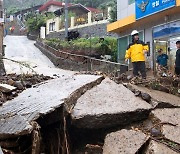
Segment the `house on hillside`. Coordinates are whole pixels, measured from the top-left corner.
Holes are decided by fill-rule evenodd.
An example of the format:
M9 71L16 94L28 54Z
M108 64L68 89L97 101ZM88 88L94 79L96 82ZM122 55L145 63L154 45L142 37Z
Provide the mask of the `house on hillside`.
M59 9L62 9L64 7L64 3L63 2L53 1L55 0L51 0L49 1L40 7L39 10L40 13L51 12L53 12ZM68 6L71 6L71 4L68 4Z
M108 15L106 14L107 15L103 15L103 11L95 8L86 7L81 4L73 4L75 5L70 4L68 7L68 10L71 17L69 19L69 28L71 29L83 26L87 26L93 24L94 21L94 24L97 24L97 21L103 21L107 23L108 23L108 19L107 21ZM48 34L52 32L56 32L60 31L64 29L64 25L63 10L62 13L60 17L52 18L54 19L49 19L46 24L46 34ZM59 3L61 3L62 2L58 2ZM52 0L51 2L53 2ZM57 3L56 1L56 5ZM61 7L60 9L62 9Z
M26 15L30 12L39 12L39 8L43 5L36 5L38 6L34 6L26 9L23 9L14 13L13 16L18 18L19 20L23 21Z

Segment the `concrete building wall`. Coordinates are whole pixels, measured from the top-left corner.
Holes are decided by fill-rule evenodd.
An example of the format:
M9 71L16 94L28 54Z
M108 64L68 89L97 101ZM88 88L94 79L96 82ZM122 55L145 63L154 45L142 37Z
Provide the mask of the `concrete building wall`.
M47 20L46 25L46 31L48 35L50 32L58 32L59 31L60 23L60 17L58 17L51 19ZM54 30L50 30L50 25L51 23L55 23Z
M160 20L152 21L154 22L145 23L142 25L138 27L137 27L133 25L128 29L118 34L120 35L117 36L122 37L128 35L130 35L131 31L135 29L137 29L139 31L143 31L144 33L144 40L145 44L146 42L150 42L150 56L147 57L147 62L150 67L153 68L153 62L154 58L153 56L155 55L153 55L155 51L152 50L154 50L153 47L153 39L152 35L153 31L153 27L160 25L165 24L169 22L174 22L172 21L180 20L180 14L172 14L174 15L165 16L167 17L163 16L162 17L158 19Z
M128 0L118 0L117 3L117 19L119 20L127 17L131 15L135 14L135 3L129 5Z

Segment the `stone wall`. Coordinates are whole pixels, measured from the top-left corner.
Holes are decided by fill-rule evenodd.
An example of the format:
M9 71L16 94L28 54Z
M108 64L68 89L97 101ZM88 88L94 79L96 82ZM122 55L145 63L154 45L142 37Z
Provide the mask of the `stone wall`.
M80 33L80 37L104 37L109 36L118 37L118 35L114 33L108 33L107 30L107 24L109 23L105 23L99 24L97 21L97 24L89 25L91 26L82 27L71 29L69 31L73 30L74 32L74 30L79 32ZM46 38L58 38L63 39L65 38L65 34L64 36L65 32L63 31L59 32L53 32L47 35Z
M122 64L112 62L101 60L86 56L74 54L69 53L60 51L46 45L39 41L37 41L35 45L36 47L40 49L40 51L50 59L54 65L62 69L70 70L75 71L98 71L106 73L110 73L119 71L119 73L123 73L127 71L127 66Z

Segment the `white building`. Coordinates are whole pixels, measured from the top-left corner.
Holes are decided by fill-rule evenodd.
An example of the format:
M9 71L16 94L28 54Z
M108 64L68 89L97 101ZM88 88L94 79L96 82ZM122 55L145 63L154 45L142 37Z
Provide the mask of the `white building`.
M131 38L130 34L132 30L137 29L140 33L140 39L149 44L150 48L150 53L147 57L147 61L150 67L155 69L155 65L157 53L156 51L161 47L169 56L169 64L172 68L175 58L175 54L176 50L175 46L175 42L180 39L180 0L117 0L117 21L108 25L106 30L109 32L114 32L119 35L118 44L118 62L124 62L124 57L127 46L131 42Z

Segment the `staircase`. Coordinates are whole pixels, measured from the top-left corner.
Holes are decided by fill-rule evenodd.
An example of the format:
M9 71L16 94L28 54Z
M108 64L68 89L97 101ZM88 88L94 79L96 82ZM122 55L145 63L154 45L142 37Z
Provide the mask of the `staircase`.
M20 19L14 18L14 20L10 22L11 21L7 22L6 21L5 27L7 31L7 34L10 35L19 35L17 36L22 35L26 35L27 33L25 30L25 25L21 22L23 21L18 20ZM14 30L11 34L10 28L10 27L14 27Z

